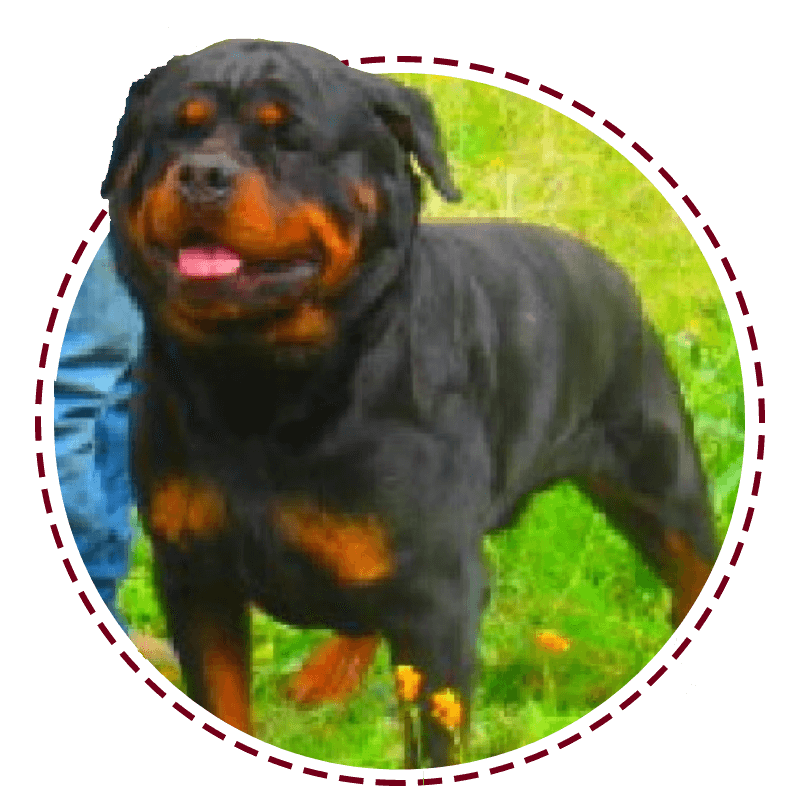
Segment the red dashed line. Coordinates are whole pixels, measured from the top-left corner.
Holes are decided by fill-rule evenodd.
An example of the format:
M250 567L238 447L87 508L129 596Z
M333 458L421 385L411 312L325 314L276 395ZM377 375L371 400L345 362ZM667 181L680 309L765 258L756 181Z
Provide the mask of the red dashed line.
M693 641L686 636L683 641L680 643L675 651L672 655L672 657L676 662L686 651L686 649Z
M689 209L689 213L696 219L700 216L700 211L695 204L691 201L687 195L684 195L682 199L683 199L683 204Z
M736 294L736 299L739 304L739 309L742 313L742 316L745 317L750 313L747 309L747 304L744 300L744 293L740 290Z
M189 720L189 722L194 722L195 714L193 713L187 708L176 700L172 705L173 708L180 714L181 714Z
M629 706L636 702L643 694L637 689L629 695L627 699L622 701L619 705L620 709L623 711Z
M53 540L56 546L56 550L61 550L64 546L64 541L61 537L61 535L58 531L58 525L54 522L50 527L50 531L53 535Z
M620 140L625 138L625 133L622 129L617 127L614 123L604 120L603 123L603 127L611 131L615 136L619 136Z
M77 264L81 259L81 257L84 253L89 245L88 241L82 241L78 246L74 256L72 256L72 263Z
M663 167L658 170L658 172L674 190L678 186L677 182Z
M364 786L364 779L359 775L339 775L339 783L354 783L360 786Z
M598 719L597 719L589 726L589 730L593 732L603 727L607 722L611 722L612 719L614 719L613 715L607 713Z
M587 117L594 119L595 113L592 109L582 103L580 103L576 100L572 100L572 106L576 111L580 111L582 114L586 114Z
M711 609L707 607L695 625L695 629L699 631L703 626L707 620L711 613Z
M327 779L329 773L308 767L304 767L303 773L315 777L320 778Z
M736 281L736 276L733 272L733 268L727 256L724 256L722 260L722 267L725 271L725 273L730 281Z
M573 733L572 736L569 736L565 739L563 739L555 745L557 746L559 750L563 750L565 747L569 747L570 745L580 741L582 737L579 733Z
M97 629L103 634L103 638L110 644L117 644L117 637L108 629L108 625L105 624L105 622L97 622Z
M150 676L149 676L144 679L144 685L150 689L156 694L163 700L167 695L166 691L159 686Z
M376 779L377 786L405 786L407 781L399 779ZM563 99L563 93L540 83L539 91L559 100ZM626 135L621 129L606 119L601 125L621 139ZM595 111L576 100L571 106L590 118L595 116ZM612 715L608 713L588 726L593 732L612 720ZM471 62L468 69L494 75L495 68ZM696 219L701 213L687 194L681 199ZM504 78L528 86L529 79L511 72L505 72ZM362 57L359 62L364 65L385 63L385 56ZM515 768L512 761L489 769L489 774L493 775ZM654 159L637 141L631 147L649 163ZM66 272L57 293L58 297L63 298L72 276ZM525 764L531 763L548 755L548 750L544 749L525 757ZM88 244L82 239L72 259L73 265L78 263ZM668 669L663 665L646 681L650 686L654 685ZM720 244L709 225L702 228L715 250ZM363 778L341 774L339 782L363 785ZM204 730L222 741L226 735L207 723L202 726ZM49 334L54 330L58 309L53 306L46 329ZM663 167L657 171L673 189L679 185ZM737 291L736 295L742 314L746 317L749 313L742 291ZM302 774L327 779L327 772L305 767ZM397 56L397 63L422 63L421 56ZM105 217L107 212L102 209L89 228L94 234ZM458 60L435 57L433 64L458 67ZM167 693L149 678L144 682L162 699ZM558 743L560 750L581 739L579 732ZM269 755L268 762L292 770L292 763ZM38 367L45 368L49 347L48 343L43 343ZM234 747L255 757L259 752L253 748L237 741ZM706 608L694 627L699 631L708 619L712 609ZM624 710L640 697L638 689L619 705ZM721 261L730 281L737 279L726 256ZM723 577L713 597L719 600L729 580L728 575ZM80 591L79 596L90 615L96 613L84 591ZM177 702L172 706L190 721L196 716ZM455 783L479 777L477 771L454 776ZM676 660L692 641L686 637L672 655ZM98 626L106 639L112 644L116 641L105 624L101 622ZM126 652L119 655L135 673L140 669ZM442 783L442 778L420 778L417 785L434 785ZM743 542L738 542L730 563L735 567L743 548ZM43 381L37 380L35 403L39 406L42 401ZM754 330L751 325L747 330L752 351L758 350ZM761 362L755 362L756 385L763 386ZM45 476L42 452L37 454L37 469L40 478ZM42 495L47 514L52 513L48 490L43 488ZM35 440L41 441L41 416L35 416ZM752 495L757 497L760 485L761 471L754 476ZM749 531L754 509L749 507L742 530ZM57 527L54 523L51 529L57 548L63 546ZM63 562L72 583L77 579L68 558ZM759 398L759 423L765 420L765 400ZM758 459L763 459L764 435L758 435ZM349 60L343 60L342 64L349 65Z
M519 75L509 72L505 72L505 78L524 85L528 85L529 79Z
M765 444L765 436L762 434L758 436L757 451L757 460L763 460Z
M720 247L719 239L714 235L714 231L712 231L710 225L703 225L703 233L708 237L708 241L711 242L711 246L716 250Z
M564 96L561 92L557 92L556 90L542 84L539 87L539 91L550 95L550 97L555 97L556 100L563 100Z
M58 291L56 293L58 297L63 299L64 296L67 292L67 287L72 279L72 275L67 272L61 282L61 286L58 287Z
M42 429L41 416L35 416L34 435L36 442L40 442L42 438Z
M134 673L138 673L140 668L127 653L123 651L120 655L122 659L131 669Z
M108 212L103 207L98 215L94 218L94 222L89 226L89 230L93 233L97 233L97 229L103 224L103 220L108 216Z
M752 520L754 513L754 507L748 507L743 525L743 530L747 533L749 531Z
M765 423L765 402L764 398L758 398L758 417L761 424Z
M56 327L56 319L58 319L58 308L54 308L50 310L50 315L47 321L47 326L46 324L45 329L48 333L52 333L54 328Z
M94 606L86 593L82 590L77 594L84 608L88 611L90 615L94 614Z
M488 74L493 74L495 68L475 63L470 63L469 69L476 71Z
M210 733L215 739L219 739L222 743L225 741L226 734L223 733L219 728L215 728L210 722L205 722L199 727L207 733Z
M63 560L63 564L70 580L73 583L77 582L77 577L71 564L69 558Z
M233 746L238 750L240 750L250 756L257 756L260 751L255 748L243 742L234 742ZM271 759L270 760L273 764L276 762Z
M536 752L529 755L522 759L526 764L529 764L533 761L539 761L544 758L550 755L550 750L537 750Z
M666 666L662 665L647 681L648 685L653 686L664 674L667 670Z
M345 66L349 66L349 60L345 59L341 60L341 63L345 65Z

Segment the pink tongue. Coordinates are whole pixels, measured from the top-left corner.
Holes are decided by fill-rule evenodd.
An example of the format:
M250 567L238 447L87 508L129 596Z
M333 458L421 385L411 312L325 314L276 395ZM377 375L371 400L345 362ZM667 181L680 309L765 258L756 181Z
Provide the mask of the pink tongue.
M181 249L178 258L178 269L181 274L192 277L213 278L236 273L241 267L241 259L233 250L220 246L200 246Z

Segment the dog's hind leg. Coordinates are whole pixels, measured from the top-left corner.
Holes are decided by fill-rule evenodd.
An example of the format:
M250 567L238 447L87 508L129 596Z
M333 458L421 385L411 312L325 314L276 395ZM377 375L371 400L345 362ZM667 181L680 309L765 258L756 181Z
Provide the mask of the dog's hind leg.
M685 410L677 383L666 367L660 347L653 338L645 348L641 364L641 382L634 393L629 392L604 411L605 447L596 460L597 467L578 481L579 485L629 538L673 590L673 624L677 625L688 613L709 576L717 551L707 487L693 435L691 421Z
M380 637L376 635L348 636L338 634L327 640L312 653L285 688L285 693L287 697L300 705L314 705L326 702L341 702L346 700L360 688L362 678L372 663L380 643Z
M673 590L672 621L676 627L688 613L701 591L710 573L714 557L704 545L710 530L704 520L705 514L697 510L694 521L676 527L664 522L662 514L669 513L663 499L640 494L632 490L631 485L605 476L592 476L578 482L581 487L632 542L657 571L662 579Z

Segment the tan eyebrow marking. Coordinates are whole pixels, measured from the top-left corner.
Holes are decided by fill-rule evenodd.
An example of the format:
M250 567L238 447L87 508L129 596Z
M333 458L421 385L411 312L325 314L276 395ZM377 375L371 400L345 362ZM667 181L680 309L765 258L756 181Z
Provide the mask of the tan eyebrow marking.
M185 125L193 127L204 124L212 120L216 114L216 106L214 102L205 98L191 98L182 104L179 113L179 119Z

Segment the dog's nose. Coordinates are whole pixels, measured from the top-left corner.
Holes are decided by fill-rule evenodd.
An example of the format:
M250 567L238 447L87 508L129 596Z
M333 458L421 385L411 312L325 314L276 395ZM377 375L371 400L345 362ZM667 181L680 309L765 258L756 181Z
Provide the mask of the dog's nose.
M224 204L230 196L235 177L240 171L239 165L229 157L219 154L194 153L182 157L178 172L179 191L187 203L194 206L219 206Z

